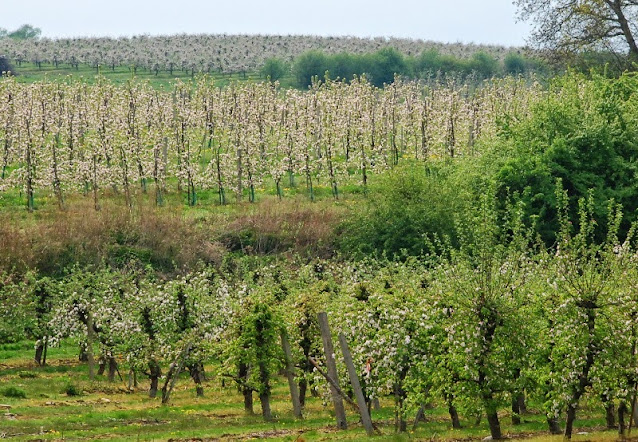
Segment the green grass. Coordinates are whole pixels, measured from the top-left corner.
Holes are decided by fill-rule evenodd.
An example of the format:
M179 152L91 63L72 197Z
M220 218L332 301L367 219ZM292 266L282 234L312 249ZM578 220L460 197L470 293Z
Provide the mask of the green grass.
M13 387L25 391L27 398L2 398L3 405L12 407L0 416L0 436L18 440L81 440L97 438L112 440L158 440L203 438L246 439L267 437L283 441L306 440L362 440L365 434L355 414L348 409L348 431L336 431L330 407L323 404L320 398L308 398L303 421L293 418L286 385L283 378L278 379L273 393L272 406L275 422L265 423L259 414L259 402L255 396L255 415L247 415L243 409L242 397L232 385L222 387L220 379L212 376L205 384L205 398L197 398L190 378L185 373L180 377L169 405L162 406L159 399L149 399L145 390L147 381L141 377L139 388L132 392L127 391L125 383L119 380L111 384L102 376L93 381L88 380L87 367L77 361L77 343L65 342L62 347L50 349L50 366L38 367L32 363L33 347L27 342L0 346L0 383L5 387ZM392 399L388 397L381 400L382 409L373 411L373 419L381 431L373 440L403 441L412 440L478 440L489 434L485 418L477 426L472 418L462 418L463 430L452 430L445 409L439 405L426 411L427 421L419 425L416 431L400 434L394 432ZM502 433L527 438L535 434L535 440L561 440L560 436L552 437L546 436L544 417L532 407L531 413L523 416L524 424L513 427L506 411L501 414ZM603 416L601 411L586 403L580 410L576 428L589 434L575 435L574 440L613 440L617 437L613 431L602 431ZM82 390L82 396L69 396L64 393L65 387L71 382ZM207 373L214 372L209 364Z
M125 84L132 79L139 81L148 81L151 86L157 89L171 89L176 80L188 81L199 74L193 76L191 72L175 69L171 75L168 71L161 71L157 73L139 68L135 70L128 66L118 66L113 69L109 67L102 67L98 69L82 64L75 68L61 63L56 69L55 65L43 63L39 69L36 64L24 62L19 66L15 66L18 82L30 83L45 80L57 80L61 81L80 80L89 84L95 83L98 74L117 85ZM222 87L234 82L260 82L265 80L256 72L225 74L212 71L209 75L215 80L215 84ZM284 87L292 87L294 81L291 75L282 79L280 83Z

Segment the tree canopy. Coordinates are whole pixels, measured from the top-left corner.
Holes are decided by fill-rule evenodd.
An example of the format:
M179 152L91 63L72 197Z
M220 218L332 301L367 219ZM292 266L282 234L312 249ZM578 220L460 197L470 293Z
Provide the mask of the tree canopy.
M0 38L7 37L20 40L35 39L39 38L41 34L41 29L28 24L24 24L17 29L10 32L6 29L0 27Z
M601 51L615 53L630 61L638 61L638 47L634 37L637 31L638 7L638 0L515 0L514 3L518 10L519 19L534 22L534 28L529 40L531 44L540 48L551 49L558 55L574 54L589 51Z

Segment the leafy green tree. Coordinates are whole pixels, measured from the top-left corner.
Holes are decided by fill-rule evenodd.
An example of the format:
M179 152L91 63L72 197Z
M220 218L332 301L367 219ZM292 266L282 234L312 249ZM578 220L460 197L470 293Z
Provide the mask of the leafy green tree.
M564 407L566 411L565 438L571 438L579 402L588 389L596 386L595 380L605 376L607 366L618 366L618 362L624 359L622 353L617 353L614 338L626 326L618 322L618 317L611 314L610 308L614 306L616 283L625 270L620 262L622 246L618 234L623 212L613 201L609 203L608 216L599 220L607 219L605 240L598 244L594 235L599 223L594 213L595 203L592 191L586 198L579 199L579 225L576 229L569 219L567 193L559 186L556 197L559 203L559 213L560 231L548 289L553 291L558 301L551 314L557 319L551 332L553 343L550 360L554 361L554 369L549 376L552 387L550 396L556 408Z
M630 0L517 0L513 2L517 6L520 19L531 21L535 25L529 41L536 46L553 50L555 55L579 53L584 50L592 50L608 49L628 57L629 62L638 60L638 46L635 39L636 29L635 25L638 18L638 2Z
M296 59L293 66L292 71L298 87L309 87L312 83L312 79L315 77L323 78L323 76L329 67L327 56L323 53L319 51L310 51L303 54Z
M381 87L385 84L390 84L394 82L395 75L405 75L407 72L407 64L402 54L394 48L384 48L369 56L366 72L370 76L369 80L377 87Z
M9 33L6 35L10 38L21 40L36 39L40 37L41 33L41 29L28 24L24 24L17 29Z
M364 64L362 56L343 52L329 57L329 64L328 69L331 79L340 79L350 81L355 75L359 76L365 72Z
M527 70L527 63L525 57L520 54L513 52L509 52L504 59L504 69L507 74L516 75L525 73Z
M493 193L486 192L475 210L459 220L460 249L451 251L449 262L444 265L438 278L441 292L450 312L446 322L449 345L446 349L447 368L463 387L455 392L464 400L478 402L486 414L492 438L502 439L498 410L505 402L508 394L515 397L520 388L517 382L525 364L525 356L529 350L528 335L532 332L525 327L524 307L526 299L525 283L531 268L529 253L529 235L522 223L523 212L521 204L508 206L504 219L500 219L495 204Z
M480 78L490 78L498 74L500 68L498 60L494 57L482 51L474 53L468 63L468 69L472 72L476 73Z
M613 199L624 206L625 216L621 228L625 233L635 218L638 205L638 181L636 176L638 152L638 133L635 128L635 94L638 84L636 78L627 75L615 80L597 76L590 81L575 73L554 81L547 98L534 105L529 116L519 121L502 119L501 141L493 147L504 154L505 160L496 160L494 166L497 170L495 177L502 197L509 192L517 192L525 202L528 216L535 218L540 233L547 244L553 244L559 229L555 193L555 182L559 177L569 194L569 210L571 222L578 223L578 200L586 196L593 189L595 218L603 219L607 214L607 201ZM598 239L605 237L599 232Z
M370 193L370 202L368 207L356 214L342 225L342 231L338 238L338 244L343 251L349 254L361 257L373 255L379 257L384 255L390 258L403 258L407 255L418 256L428 251L427 240L446 237L455 243L454 211L462 211L465 203L463 192L458 192L450 167L433 165L426 170L422 167L408 166L395 168L383 175L379 183Z
M290 72L290 68L284 60L277 58L270 58L265 61L264 66L260 70L260 75L272 82L278 81Z

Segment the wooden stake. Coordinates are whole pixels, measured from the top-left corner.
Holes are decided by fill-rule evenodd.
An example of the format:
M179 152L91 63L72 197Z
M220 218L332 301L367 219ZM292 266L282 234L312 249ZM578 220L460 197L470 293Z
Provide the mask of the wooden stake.
M298 389L295 379L295 373L294 366L292 362L292 354L290 345L287 337L286 330L281 330L281 342L285 357L285 362L286 366L285 370L290 390L294 415L298 418L303 418Z
M343 402L336 388L335 387L339 385L337 370L334 355L334 349L328 322L327 314L324 312L318 312L318 320L321 332L327 368L329 377L333 380L336 385L331 384L330 387L334 406L337 425L338 429L347 429L347 422Z
M344 358L348 371L351 383L355 396L361 417L361 420L368 436L372 436L374 432L371 419L368 411L365 399L352 358L345 336L341 332L339 335L339 341Z
M87 356L89 372L89 378L92 382L95 378L95 361L93 353L94 331L94 325L92 313L89 310L86 315L87 335Z

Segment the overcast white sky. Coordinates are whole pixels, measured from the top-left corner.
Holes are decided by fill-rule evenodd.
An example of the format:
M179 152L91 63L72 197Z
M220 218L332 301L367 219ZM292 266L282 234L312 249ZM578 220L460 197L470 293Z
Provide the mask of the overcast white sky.
M530 29L525 23L515 23L515 9L509 0L283 0L98 0L0 0L0 27L12 30L26 23L41 28L45 37L102 36L127 36L143 34L211 33L349 35L365 37L376 36L408 37L447 42L498 44L511 46L522 45Z

